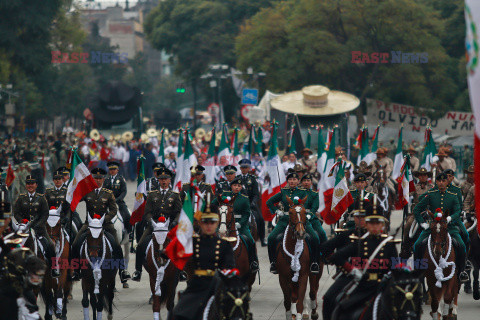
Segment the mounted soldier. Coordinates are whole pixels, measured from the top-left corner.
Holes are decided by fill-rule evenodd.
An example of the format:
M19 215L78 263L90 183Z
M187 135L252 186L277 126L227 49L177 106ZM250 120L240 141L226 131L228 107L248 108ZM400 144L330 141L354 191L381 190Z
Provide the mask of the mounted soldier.
M90 171L98 187L83 197L80 201L85 201L87 211L87 215L93 218L95 214L101 217L105 216L103 227L104 233L112 247L113 255L115 259L123 260L123 254L112 220L117 214L118 208L112 191L103 187L105 179L106 171L100 168L95 168ZM79 231L72 245L72 258L80 258L80 248L86 239L89 231L88 220L88 216L86 220L86 221ZM131 277L126 269L119 269L119 273L121 282L124 283ZM73 280L77 280L81 278L77 268L74 272ZM125 264L120 264L121 266Z
M287 200L287 196L293 201L306 198L308 198L308 194L306 190L298 187L299 180L298 173L292 172L287 175L287 186L281 189L281 191L268 199L266 203L272 215L277 215L278 217L277 223L274 229L270 234L267 241L268 245L268 251L270 263L270 272L276 274L277 272L276 268L275 253L279 237L283 235L289 222L289 216L288 212L289 204ZM317 234L314 230L309 222L307 220L306 230L309 237L308 242L312 251L310 272L315 273L319 273L319 252L318 248L320 241ZM311 204L308 199L304 209L311 209L311 207L307 207L307 203ZM274 205L278 203L279 209Z
M247 196L241 193L243 186L241 177L237 177L229 184L232 190L223 192L221 196L222 200L230 201L234 198L233 211L238 232L245 237L247 244L251 272L255 274L259 269L258 259L254 240L250 232L249 221L251 213L250 206L250 202ZM216 208L219 204L217 196L212 202L212 207Z
M216 232L219 224L219 217L217 213L210 212L208 203L206 212L202 213L199 224L200 228L200 235L193 235L193 254L188 263L193 269L193 275L187 283L187 288L179 296L178 302L173 311L173 319L178 320L196 320L202 318L202 314L209 299L214 295L216 285L214 275L217 270L232 269L236 266L231 245L226 241L219 238Z
M266 246L265 237L265 223L259 209L258 204L260 197L260 193L256 175L250 174L251 170L251 161L247 159L243 159L239 161L241 173L240 177L241 177L244 192L248 197L250 204L250 208L256 222L258 231L258 235L262 246Z
M234 179L235 178L237 173L237 168L232 165L228 165L223 168L223 172L225 173L226 180L218 182L216 188L216 195L221 195L225 191L231 191L231 183Z
M178 223L178 219L182 206L181 199L179 193L172 190L171 185L172 172L166 168L161 168L158 173L160 183L160 187L158 190L150 191L147 196L144 213L143 220L145 223L146 227L138 244L136 252L136 256L135 271L132 278L133 281L140 281L141 277L143 263L145 256L146 247L148 244L148 236L153 233L153 228L151 224L152 219L157 222L160 215L170 220L169 229L173 228Z
M355 175L354 180L354 188L350 190L350 192L354 201L350 207L349 206L348 212L352 213L356 208L359 208L359 203L364 200L367 199L370 201L372 201L374 197L374 193L372 192L366 191L367 187L367 177L364 173L359 173Z
M157 190L160 188L160 182L159 173L162 168L165 168L165 165L162 163L156 162L158 163L154 163L152 167L154 175L152 178L148 179L146 188L147 192Z
M205 175L204 173L205 169L202 165L198 165L190 168L192 175L195 178L189 183L185 183L182 185L182 189L180 193L181 201L183 204L186 194L188 194L194 206L194 213L202 209L200 206L202 202L202 198L206 200L206 194L209 193L213 195L212 188L210 184L205 183Z
M29 227L35 231L36 236L41 242L45 250L45 257L48 268L51 268L52 264L52 258L56 257L54 244L50 238L46 230L46 225L49 214L49 208L46 200L43 194L36 193L37 186L37 182L31 175L27 175L25 180L27 193L20 194L13 207L13 215L18 223L25 219L29 220ZM52 277L59 277L60 273L58 269L51 269Z
M125 178L119 174L119 169L120 163L113 161L107 163L109 174L106 178L103 187L112 191L115 197L115 200L122 218L125 229L130 235L130 238L133 239L132 228L130 224L130 213L124 199L127 193L127 187Z
M413 196L412 209L419 202L423 195L425 195L428 191L434 187L434 185L427 180L432 177L432 173L425 168L421 168L417 171L414 171L413 176L418 179L418 183L415 184L415 191Z
M305 174L301 179L301 183L302 187L307 191L308 197L306 205L310 209L306 209L307 218L310 223L312 227L316 232L320 240L320 243L327 241L327 236L322 226L322 222L320 220L317 215L319 206L319 200L317 191L312 190L312 176L309 174Z
M468 193L470 189L474 184L474 165L470 165L467 169L463 170L465 171L463 172L467 174L467 179L460 184L461 191L463 196L463 199L466 199Z
M63 172L58 170L53 173L53 178L54 186L51 188L47 188L45 193L45 197L47 201L48 208L54 207L58 209L61 205L62 207L61 216L60 220L63 228L70 234L70 225L71 213L70 206L66 202L66 197L67 189L63 184Z
M438 210L447 215L448 232L456 243L456 263L460 281L465 282L469 280L468 275L464 270L466 257L466 245L459 233L459 228L463 223L460 218L460 213L461 209L457 194L448 190L448 181L447 174L443 172L436 177L436 188L430 189L414 208L415 219L423 229L418 240L414 243L414 255L417 260L423 258L426 246L426 241L430 233L429 225L421 214L428 209L432 212L436 212ZM468 233L467 240L468 242Z

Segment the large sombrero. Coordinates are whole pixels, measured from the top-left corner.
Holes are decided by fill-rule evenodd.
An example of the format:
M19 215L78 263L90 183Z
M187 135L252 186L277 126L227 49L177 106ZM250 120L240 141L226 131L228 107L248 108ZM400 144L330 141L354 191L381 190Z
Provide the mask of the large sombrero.
M92 140L97 141L99 140L101 135L100 134L98 130L97 129L93 129L93 131L92 129L89 135Z
M272 100L270 105L275 109L287 113L294 113L299 115L314 116L327 116L340 114L352 111L358 107L361 101L355 96L346 92L336 91L320 85L313 85L305 87L301 90L286 93Z

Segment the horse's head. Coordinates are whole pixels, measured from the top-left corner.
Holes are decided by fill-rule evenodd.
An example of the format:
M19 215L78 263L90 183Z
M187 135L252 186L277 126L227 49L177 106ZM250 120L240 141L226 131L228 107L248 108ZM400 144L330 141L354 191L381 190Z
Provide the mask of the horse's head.
M379 161L375 161L375 165L376 169L375 173L373 175L373 179L376 184L384 186L383 185L387 182L386 165L381 166L378 162Z
M21 221L17 221L12 215L11 220L11 225L14 232L19 233L29 233L29 231L30 221L27 219L22 219Z
M60 214L60 208L51 207L49 211L49 215L47 221L47 232L54 242L56 240L55 239L59 237L61 231Z
M290 197L286 196L287 201L289 204L289 223L294 229L294 234L297 239L304 239L306 234L306 211L304 205L306 201L308 196L305 196L302 200L295 196L293 200Z
M431 236L433 241L433 251L434 255L437 259L441 256L445 255L448 248L448 244L447 239L448 239L447 222L446 218L447 214L442 212L441 209L438 209L433 213L427 209L428 214L432 220L430 223Z
M425 270L416 270L412 271L408 269L403 265L396 265L392 270L391 277L386 286L382 294L386 309L385 312L391 315L391 319L406 320L420 320L422 312L423 288L421 281L424 271Z
M162 250L169 230L168 231L170 220L162 216L158 218L158 221L151 220L153 231L154 238L156 242L160 247L160 250Z
M106 215L100 216L95 213L92 219L87 213L88 221L89 234L87 237L87 246L89 251L88 255L91 257L100 257L103 249L102 237L100 236L103 235L103 223Z
M217 274L220 280L218 283L215 296L215 301L220 319L243 320L252 320L252 315L249 311L249 305L250 299L249 292L249 288L241 278L237 276L238 272L233 272L229 271L219 271Z
M236 195L230 196L221 196L219 195L217 199L219 204L218 209L218 213L220 217L219 230L219 236L223 237L227 236L227 230L235 230L235 220L233 214L233 204L236 198Z

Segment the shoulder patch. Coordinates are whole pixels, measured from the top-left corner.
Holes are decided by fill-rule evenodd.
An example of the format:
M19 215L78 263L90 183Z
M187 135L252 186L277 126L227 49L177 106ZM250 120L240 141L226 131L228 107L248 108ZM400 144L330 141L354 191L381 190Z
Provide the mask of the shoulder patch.
M52 188L46 188L45 192L46 191L50 191L54 189Z
M26 196L26 193L22 193L24 194L20 194L20 196Z

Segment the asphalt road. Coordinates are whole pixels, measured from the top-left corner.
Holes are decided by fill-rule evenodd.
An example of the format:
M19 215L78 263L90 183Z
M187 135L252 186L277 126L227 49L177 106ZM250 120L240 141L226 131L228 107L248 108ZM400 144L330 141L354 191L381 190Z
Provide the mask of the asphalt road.
M285 320L285 311L283 305L283 295L278 282L278 276L269 273L269 267L267 249L257 244L260 266L261 284L257 281L253 286L251 294L251 311L255 320ZM149 288L148 275L144 270L142 277L142 282L129 281L130 288L124 290L117 276L117 285L118 291L115 296L114 305L115 303L113 318L134 320L153 319L152 309L148 302L151 293ZM480 301L474 301L471 295L467 295L462 290L458 299L458 319L475 320L480 318ZM81 303L82 295L80 281L74 285L73 294L73 300L68 303L68 320L84 320ZM318 297L318 304L322 304L322 296L333 282L332 278L334 271L332 267L325 267L320 282ZM129 208L133 207L136 186L135 182L129 182L126 202ZM392 217L392 231L401 224L401 212L393 212ZM429 319L430 306L424 306L422 319ZM129 267L130 274L134 272L134 256L131 256ZM78 211L83 218L85 214L85 208L83 202L79 206ZM185 289L185 283L180 283L176 290L181 290ZM166 319L166 310L161 310L162 319ZM41 314L43 315L45 309L40 301ZM90 316L93 318L90 310Z

